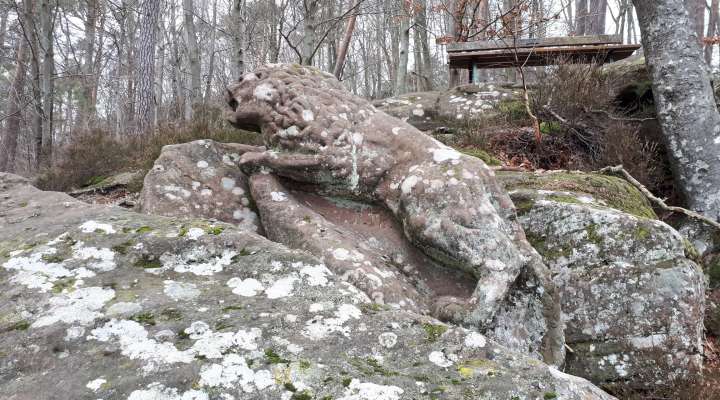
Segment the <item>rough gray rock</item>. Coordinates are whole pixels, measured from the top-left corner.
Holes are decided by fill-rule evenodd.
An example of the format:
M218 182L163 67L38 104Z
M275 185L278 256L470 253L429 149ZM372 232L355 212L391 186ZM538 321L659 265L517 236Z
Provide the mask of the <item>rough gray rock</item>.
M585 380L565 374L535 360L509 351L477 333L402 310L390 310L371 302L361 291L342 281L316 259L303 252L293 251L235 226L138 214L114 208L87 205L60 193L38 191L21 177L0 173L0 331L3 335L0 362L0 391L5 399L185 399L277 399L396 400L433 397L444 398L528 399L557 398L576 400L613 399Z
M513 189L512 184L518 180L509 174L500 179L508 183L511 196L519 209L519 219L529 239L552 271L555 283L561 294L566 343L573 351L567 354L565 370L603 385L616 385L640 389L674 385L697 378L702 366L702 352L705 279L702 270L686 257L683 239L673 228L657 220L637 217L611 208L604 199L580 191L540 190L524 187ZM556 180L566 179L569 184L580 181L583 174L561 174Z
M347 92L337 79L314 68L294 65L268 65L245 75L227 90L228 120L236 126L260 131L270 151L243 153L240 162L245 173L270 172L298 183L311 185L315 192L382 204L392 212L410 241L428 256L440 263L472 274L479 282L470 298L437 299L443 310L448 303L457 311L448 314L452 319L485 330L493 329L500 315L514 300L515 283L520 283L523 290L536 290L541 300L541 312L527 312L534 317L525 326L535 340L532 347L549 362L561 364L565 353L556 295L546 267L527 241L516 220L513 204L494 178L493 171L479 159L463 155L401 121L375 109L369 102ZM522 284L533 281L534 287Z
M139 209L144 213L167 216L209 218L234 223L241 227L254 231L259 230L259 222L251 204L247 182L247 177L238 167L238 161L243 153L253 151L261 151L265 149L247 145L218 143L211 140L199 140L190 143L164 146L153 167L145 177L143 188L140 195Z
M498 113L503 105L520 99L520 91L510 87L491 84L476 85L472 84L456 87L446 91L436 91L412 93L373 102L376 107L392 116L403 120L421 130L425 131L453 125L475 118L486 117Z

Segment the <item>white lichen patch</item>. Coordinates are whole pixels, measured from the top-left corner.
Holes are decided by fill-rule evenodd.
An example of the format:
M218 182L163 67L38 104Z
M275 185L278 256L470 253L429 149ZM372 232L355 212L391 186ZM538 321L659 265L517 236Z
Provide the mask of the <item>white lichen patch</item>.
M116 265L114 261L115 253L111 250L107 248L83 247L83 242L78 242L73 248L73 258L80 260L97 260L94 262L88 263L88 267L94 270L105 272L115 269Z
M485 347L487 342L485 336L477 332L471 332L465 337L464 342L465 346L472 348L480 348Z
M459 152L451 148L445 146L440 148L432 149L429 150L433 156L433 160L437 163L441 163L446 161L450 161L454 164L457 164L461 156Z
M339 400L400 400L404 390L396 386L380 385L369 382L362 382L357 379L352 379L345 392Z
M94 392L96 392L101 388L103 384L107 383L107 380L101 377L91 381L86 384L86 387Z
M283 192L272 192L270 193L272 201L277 202L283 202L287 200L287 195Z
M142 308L140 304L131 302L118 302L109 306L106 311L106 315L113 317L114 316L130 316L141 312Z
M443 352L439 351L432 351L428 356L429 361L436 365L440 367L445 368L449 367L453 365L453 361L447 358Z
M418 176L414 175L411 175L404 179L401 185L400 186L401 192L404 194L409 194L416 185L416 184L422 180L422 178Z
M103 315L100 311L104 305L115 297L115 291L112 289L107 289L99 287L89 287L85 288L77 288L76 290L53 297L49 300L49 309L30 326L36 328L47 326L60 322L70 324L76 323L82 325L87 325Z
M362 314L361 310L355 306L350 304L343 304L338 307L333 318L325 318L321 315L317 315L307 322L305 328L302 332L303 335L313 340L320 340L326 337L332 333L337 332L349 338L350 331L349 327L343 325L352 319L359 319Z
M132 392L128 398L128 400L209 400L209 396L204 392L192 389L181 393L175 388L168 388L157 382L156 382L149 385L147 389L136 390Z
M279 279L272 284L265 292L267 298L272 299L276 299L291 296L292 294L295 282L300 279L294 275L290 275Z
M101 327L92 330L88 339L103 342L116 342L120 347L122 355L132 359L142 360L146 362L142 370L147 373L155 371L160 365L178 363L189 363L194 359L195 351L191 349L183 351L178 350L172 343L166 342L161 343L148 337L148 332L142 325L134 321L113 319Z
M208 276L221 271L232 262L232 258L238 254L236 251L226 250L220 255L211 254L206 248L201 246L193 249L186 253L177 254L165 253L159 258L163 266L162 268L148 269L146 271L152 273L158 274L163 272L169 268L179 273L190 273L200 276Z
M196 165L198 168L203 169L208 168L209 165L207 161L203 160L201 160L197 162Z
M258 349L257 341L262 335L262 331L257 328L252 328L248 330L241 329L236 332L213 332L210 328L208 324L202 321L195 321L185 331L191 339L196 340L191 349L196 354L211 359L220 359L230 348L253 351Z
M81 231L85 233L103 232L106 234L112 234L116 233L111 224L101 223L91 220L87 221L80 226Z
M50 248L39 251L28 256L15 256L11 258L3 264L3 268L17 272L10 278L10 282L14 283L21 284L31 289L37 289L42 292L46 292L52 289L53 283L60 279L68 277L75 277L75 272L67 269L63 263L47 262L43 260L43 256L52 256L58 251L54 248Z
M364 255L356 250L349 250L342 248L337 248L332 250L332 255L336 260L343 261L349 260L355 262L361 262L365 259Z
M302 266L299 271L300 275L306 278L307 283L311 286L327 286L328 282L327 276L332 275L331 271L323 265L317 265L315 266Z
M251 297L255 296L260 293L265 289L261 282L253 278L242 279L235 277L227 281L227 286L231 287L233 293L244 297Z
M195 284L192 283L178 282L170 280L164 280L164 292L167 296L176 301L185 301L192 300L196 298L200 295L200 291Z
M302 111L302 115L303 121L308 122L314 121L315 117L314 118L314 114L311 110L307 110L307 109Z
M230 191L234 189L236 185L236 180L228 177L225 177L221 178L221 184L224 190L226 190Z
M272 101L277 91L273 86L267 83L263 83L254 88L253 95L258 101L265 101L269 102Z
M378 340L380 344L384 347L389 349L394 347L397 343L398 338L396 334L391 332L384 332L378 336Z
M86 329L80 326L72 326L68 328L67 327L66 332L65 341L70 341L78 339L84 335L85 330Z
M195 227L189 229L186 234L186 237L191 240L197 240L197 239L205 234L204 230L200 228Z
M272 374L269 370L261 370L255 371L250 368L244 357L233 353L224 357L221 363L219 363L203 366L200 375L200 385L210 387L239 388L244 392L251 393L257 390L262 390L276 384Z

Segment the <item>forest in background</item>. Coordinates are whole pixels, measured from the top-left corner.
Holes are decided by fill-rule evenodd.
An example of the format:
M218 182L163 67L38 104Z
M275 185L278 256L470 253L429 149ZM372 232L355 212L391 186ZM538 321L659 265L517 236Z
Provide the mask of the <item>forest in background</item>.
M159 129L178 130L202 118L219 125L218 105L227 84L245 72L265 63L294 63L314 65L339 77L353 93L373 99L410 92L447 87L447 70L444 43L508 35L523 37L578 35L609 33L621 35L626 43L639 43L639 30L631 1L627 0L207 0L0 0L0 92L5 94L0 104L0 170L32 175L53 165L58 149L94 131L112 138L147 137ZM685 0L699 37L704 38L706 62L713 64L718 24L718 0Z

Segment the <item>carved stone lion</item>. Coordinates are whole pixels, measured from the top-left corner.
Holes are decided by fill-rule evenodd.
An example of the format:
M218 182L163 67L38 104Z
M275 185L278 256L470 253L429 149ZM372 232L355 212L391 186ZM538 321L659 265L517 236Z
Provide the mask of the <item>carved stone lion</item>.
M311 187L313 191L380 204L388 208L400 222L408 239L428 256L442 264L467 271L478 280L473 295L468 299L436 298L435 313L437 317L463 323L498 336L509 335L521 325L527 332L532 352L542 355L546 362L560 364L565 355L559 301L547 269L527 240L517 221L513 203L494 177L493 171L477 158L464 155L428 136L406 123L375 109L368 101L347 92L333 76L314 68L295 65L267 65L245 75L227 89L228 120L237 127L261 132L269 150L242 154L240 163L244 171L271 173Z

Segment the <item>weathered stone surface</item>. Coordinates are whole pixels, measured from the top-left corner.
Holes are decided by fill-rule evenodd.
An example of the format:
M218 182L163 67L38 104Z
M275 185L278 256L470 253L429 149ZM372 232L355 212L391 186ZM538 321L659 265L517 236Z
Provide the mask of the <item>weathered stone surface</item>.
M599 177L582 174L564 174L551 177L519 177L506 172L500 180L508 184L512 198L518 207L519 219L528 237L553 272L555 282L561 293L566 342L573 351L567 354L565 370L604 385L623 385L635 388L644 388L673 385L696 376L702 365L703 317L704 313L704 276L700 268L686 257L683 239L673 228L657 220L636 217L609 207L608 203L618 205L632 204L619 198L610 201L599 196L602 192L598 187L572 192L562 189L563 185L551 186L551 190L541 190L515 185L519 182L567 182L566 188L578 188L578 182L594 182ZM613 184L608 187L626 198L633 198L631 191ZM639 211L643 207L633 206L629 210Z
M114 208L87 205L61 193L41 192L20 177L0 173L0 330L2 337L0 364L0 391L6 400L35 399L283 399L392 400L426 398L530 399L557 398L576 400L613 399L585 380L562 373L531 358L511 352L479 334L406 311L386 309L372 302L353 286L341 281L316 259L303 252L293 251L235 226L138 214Z
M455 311L445 316L485 331L496 327L500 317L514 300L515 282L534 282L534 286L520 285L520 290L535 290L542 299L541 312L535 312L523 327L534 340L531 347L533 353L542 354L546 361L560 364L564 355L563 339L555 290L540 257L525 239L523 232L516 220L514 207L510 199L494 178L494 173L479 159L463 155L420 132L412 126L377 110L365 100L348 93L335 78L316 69L294 65L268 65L246 75L228 89L228 120L237 126L261 131L269 151L242 154L240 162L245 173L270 172L298 183L311 185L314 192L382 204L390 210L401 224L407 238L424 253L438 262L471 273L479 281L471 297L436 300L444 310L449 303Z
M455 124L478 117L491 115L498 112L504 102L511 102L519 99L520 93L517 89L509 87L490 84L475 85L475 84L456 87L447 91L437 91L412 93L373 102L377 108L395 117L403 120L421 130L430 130Z
M256 212L252 209L246 175L238 167L238 161L243 153L251 151L261 151L265 149L252 146L220 143L210 140L200 140L189 143L165 146L153 167L146 176L140 198L139 208L143 213L168 216L210 218L232 223L255 232L260 227Z

